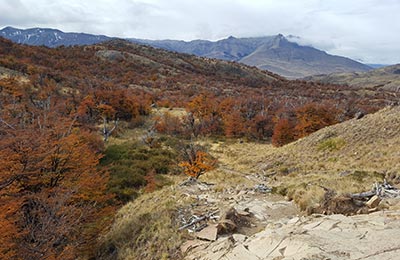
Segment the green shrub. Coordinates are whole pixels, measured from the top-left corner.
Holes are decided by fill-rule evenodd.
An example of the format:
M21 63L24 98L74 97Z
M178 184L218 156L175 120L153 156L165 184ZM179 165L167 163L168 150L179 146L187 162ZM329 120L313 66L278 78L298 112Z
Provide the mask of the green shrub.
M105 149L105 155L101 161L101 165L107 167L110 172L110 180L108 184L108 190L116 195L117 199L125 203L137 197L139 189L146 185L145 176L152 170L154 170L156 174L156 186L160 187L169 183L162 175L163 175L173 172L176 164L176 157L175 152L171 149L161 148L153 148L151 149L137 143L124 143L122 144L111 145Z
M329 138L323 141L318 144L317 149L320 151L328 151L330 152L339 150L344 147L346 143L344 139L337 137L333 137L335 138Z

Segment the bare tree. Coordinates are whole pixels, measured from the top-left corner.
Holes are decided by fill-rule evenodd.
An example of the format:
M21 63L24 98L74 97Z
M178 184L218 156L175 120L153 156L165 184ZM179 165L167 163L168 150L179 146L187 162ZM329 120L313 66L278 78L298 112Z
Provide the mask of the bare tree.
M103 117L103 130L102 128L103 138L104 142L107 142L109 137L116 128L117 128L119 119L118 118L113 121L113 127L112 125L111 129L107 128L107 118L105 117Z

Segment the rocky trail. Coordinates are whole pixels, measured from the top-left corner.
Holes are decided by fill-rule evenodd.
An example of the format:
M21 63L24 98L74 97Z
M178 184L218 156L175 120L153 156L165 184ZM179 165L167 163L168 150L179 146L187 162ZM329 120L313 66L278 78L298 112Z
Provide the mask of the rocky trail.
M268 184L268 180L253 174L247 174L239 167L232 167L222 158L219 170L228 175L235 175L235 185L227 185L222 189L217 188L216 183L196 182L181 186L182 193L193 198L192 207L182 212L180 217L182 225L190 223L190 220L204 218L195 224L188 227L190 238L180 247L188 260L258 260L263 259L280 260L307 260L350 259L357 260L366 259L393 260L400 259L400 210L392 210L378 211L370 214L346 216L340 214L332 215L322 215L316 214L307 216L300 212L294 203L286 200L282 196L271 194Z
M398 235L400 228L400 212L395 211L378 212L367 215L352 216L348 217L341 215L300 217L287 218L273 222L263 230L251 236L236 234L220 237L217 241L211 242L198 241L191 244L192 248L186 259L232 259L272 259L276 260L289 259L309 260L336 259L394 259L399 259L400 245Z
M271 259L275 260L292 259L306 260L339 259L388 259L399 259L400 251L400 211L380 211L369 214L350 216L338 215L320 215L302 216L293 203L286 201L281 197L260 191L257 187L223 192L214 192L211 185L199 183L185 187L188 197L197 194L197 201L192 208L192 212L218 212L198 231L192 230L191 234L197 239L188 240L181 248L186 255L186 259L195 260L206 260Z

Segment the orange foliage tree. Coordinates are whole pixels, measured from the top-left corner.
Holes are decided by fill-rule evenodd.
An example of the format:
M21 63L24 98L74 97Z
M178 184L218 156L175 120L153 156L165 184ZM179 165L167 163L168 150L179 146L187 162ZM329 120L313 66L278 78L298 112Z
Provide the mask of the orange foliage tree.
M168 112L166 112L162 115L155 118L155 128L159 133L163 133L171 135L178 135L182 133L183 132L181 119L179 117L175 116Z
M275 125L272 137L272 144L275 146L282 146L296 140L294 129L294 125L288 119L284 118L278 120L278 121Z
M75 259L84 251L88 250L92 245L101 225L94 225L92 230L87 229L86 224L95 223L103 217L110 208L106 208L109 197L105 192L108 175L96 169L100 156L97 150L100 146L91 134L76 127L76 116L66 114L66 102L60 102L60 97L50 89L43 88L36 90L20 83L4 84L1 80L0 99L0 223L2 227L2 242L0 246L0 259Z
M184 150L182 155L183 159L178 165L183 168L185 174L193 178L197 179L204 173L213 169L215 165L216 161L206 152L199 146L193 144L189 144Z
M246 130L244 122L245 121L242 117L239 111L235 111L231 113L224 116L224 125L225 135L228 137L242 137L246 132Z
M251 124L251 135L258 139L262 139L265 137L271 137L273 132L273 125L271 117L268 116L264 114L258 114L252 119Z
M308 135L322 128L333 124L338 123L337 117L338 113L338 110L331 106L325 105L319 105L312 103L303 106L299 108L295 111L297 120L297 124L295 127L296 135L300 138Z
M203 135L218 134L222 134L222 127L221 116L219 112L218 106L219 106L218 102L214 96L210 94L208 95L204 94L200 94L194 98L187 104L187 109L198 121L198 132Z
M156 175L156 171L153 169L149 171L144 178L146 181L145 191L148 192L153 192L156 188L156 181L155 177Z

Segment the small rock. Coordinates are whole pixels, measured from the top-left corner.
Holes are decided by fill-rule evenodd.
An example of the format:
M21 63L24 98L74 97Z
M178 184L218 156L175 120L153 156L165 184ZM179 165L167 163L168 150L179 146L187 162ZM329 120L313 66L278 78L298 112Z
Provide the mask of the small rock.
M365 115L363 112L360 111L355 114L354 118L358 120L359 119L363 118Z
M246 241L248 237L244 235L240 234L233 234L232 237L236 244L237 243L242 243Z
M343 177L347 176L351 174L351 171L343 171L339 173L339 176Z
M204 244L208 242L206 242L198 240L189 240L182 244L181 248L181 252L185 254L186 253L192 249Z
M376 195L374 195L367 203L366 201L366 206L369 208L376 208L379 204L381 201L381 199Z
M210 241L215 241L217 238L218 230L216 226L207 226L207 227L200 231L196 233L196 237L200 239L202 239Z
M380 210L376 207L368 209L368 213L372 213L377 211Z
M257 184L259 185L255 185L254 190L261 193L268 193L272 191L272 189L263 184Z
M249 191L243 190L242 190L238 192L238 195L246 195L248 192Z
M243 216L249 216L252 214L248 211L244 210L237 210L237 214Z
M286 246L282 248L281 248L278 250L282 257L283 256L285 255L285 251L287 247Z
M231 220L227 219L224 219L220 221L217 226L218 234L227 234L232 233L237 229L237 225Z
M288 225L295 224L300 221L300 218L299 217L295 217L291 219L287 222Z

